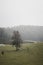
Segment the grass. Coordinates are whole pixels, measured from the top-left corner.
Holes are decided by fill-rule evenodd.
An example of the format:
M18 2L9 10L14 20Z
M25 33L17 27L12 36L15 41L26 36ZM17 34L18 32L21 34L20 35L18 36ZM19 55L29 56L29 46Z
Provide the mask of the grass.
M10 46L6 45L5 47L0 47L0 65L43 65L43 43L39 43L35 44L36 43L33 43L29 44L22 44L22 50L16 51L15 52L15 47ZM4 55L1 55L1 51L3 50L4 51Z

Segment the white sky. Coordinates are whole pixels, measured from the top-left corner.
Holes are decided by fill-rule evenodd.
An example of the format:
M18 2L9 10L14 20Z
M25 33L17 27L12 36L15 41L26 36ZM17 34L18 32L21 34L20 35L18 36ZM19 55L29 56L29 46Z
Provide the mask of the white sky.
M43 0L0 0L0 27L9 27L7 26L11 27L15 25L42 25L43 27Z

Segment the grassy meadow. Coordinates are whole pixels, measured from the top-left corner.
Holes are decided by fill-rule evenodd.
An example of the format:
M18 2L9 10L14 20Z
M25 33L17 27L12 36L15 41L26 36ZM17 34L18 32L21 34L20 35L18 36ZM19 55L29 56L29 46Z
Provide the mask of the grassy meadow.
M4 46L0 46L0 65L43 65L43 43L25 43L27 44L22 44L22 45L19 51L16 51L16 48L11 45L7 45L3 47ZM4 55L1 54L1 51L4 51Z

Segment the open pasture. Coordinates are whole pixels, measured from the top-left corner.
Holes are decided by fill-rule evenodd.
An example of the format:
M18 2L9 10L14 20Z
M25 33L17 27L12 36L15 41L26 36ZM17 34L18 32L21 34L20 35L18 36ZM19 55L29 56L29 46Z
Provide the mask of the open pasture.
M16 48L11 45L0 46L0 65L43 65L43 43L25 43L24 45L23 43L19 51L16 51ZM2 51L4 51L4 55L1 54Z

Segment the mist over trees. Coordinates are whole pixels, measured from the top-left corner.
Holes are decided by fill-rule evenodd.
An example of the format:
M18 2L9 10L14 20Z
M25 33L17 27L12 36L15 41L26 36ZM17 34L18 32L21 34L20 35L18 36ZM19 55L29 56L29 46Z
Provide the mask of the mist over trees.
M43 41L43 26L31 26L27 25L29 26L21 25L23 26L18 26L11 28L14 30L18 30L20 33L23 40L27 40L34 41Z
M3 44L4 43L5 44L6 42L7 44L10 38L10 36L5 29L6 28L0 28L0 45L2 43Z
M43 41L43 26L14 26L16 27L8 28L0 28L0 44L3 43L10 43L14 30L16 31L20 31L19 32L23 41L25 40L36 41Z

